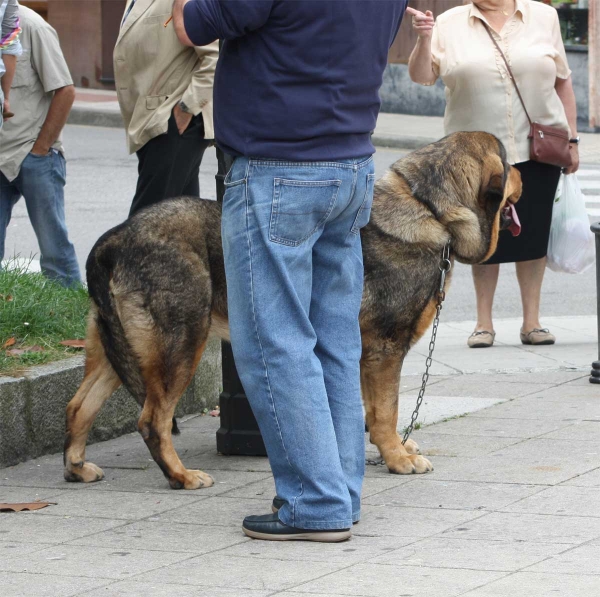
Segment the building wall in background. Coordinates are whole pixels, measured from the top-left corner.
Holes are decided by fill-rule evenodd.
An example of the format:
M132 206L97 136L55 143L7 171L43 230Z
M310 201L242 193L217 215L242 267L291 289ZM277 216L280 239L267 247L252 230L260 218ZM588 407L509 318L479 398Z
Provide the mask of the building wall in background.
M113 49L117 38L126 0L21 0L21 3L31 8L45 17L58 33L62 48L76 86L89 88L114 89L114 77L112 57Z
M443 116L445 108L444 84L439 79L434 86L429 87L418 85L412 82L408 74L408 68L406 64L389 64L384 74L384 79L380 94L382 101L382 111L386 112L433 116ZM567 50L567 57L572 73L572 77L577 103L578 118L581 122L581 131L587 126L589 117L588 51Z
M114 89L114 78L112 56L125 6L127 0L21 0L21 3L39 12L57 31L76 86L89 88ZM381 92L383 111L427 115L442 115L445 107L443 86L440 82L429 88L414 84L409 79L406 64L417 38L412 30L411 19L406 17L389 53L389 65L386 71ZM580 46L568 52L580 119L587 121L589 113L588 55L585 47ZM463 0L410 0L410 6L422 11L431 10L436 16L456 6L463 4ZM586 0L577 0L580 6Z

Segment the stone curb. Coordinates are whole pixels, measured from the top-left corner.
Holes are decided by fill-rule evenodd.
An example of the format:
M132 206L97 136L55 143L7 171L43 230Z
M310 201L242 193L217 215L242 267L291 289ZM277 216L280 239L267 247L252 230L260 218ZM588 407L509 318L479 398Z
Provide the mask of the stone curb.
M67 122L69 124L106 127L115 128L123 128L124 124L120 112L112 110L89 109L89 107L85 107L74 105L70 113Z
M46 454L60 452L63 448L65 424L65 408L77 390L83 377L83 357L78 356L51 364L32 368L23 378L0 377L0 468L8 466ZM212 408L217 404L221 385L221 353L219 341L210 341L194 378L178 404L176 416L200 412L205 408ZM87 443L104 441L136 430L140 408L124 388L120 388L105 404L95 422Z
M412 150L418 149L439 140L439 138L414 136L391 136L381 135L374 133L372 137L372 143L377 147Z
M72 109L68 119L68 124L94 126L117 128L123 128L123 121L120 113L110 110L92 109L88 107L74 106ZM373 144L380 147L411 150L420 148L438 140L438 138L403 135L383 135L375 133L372 138Z

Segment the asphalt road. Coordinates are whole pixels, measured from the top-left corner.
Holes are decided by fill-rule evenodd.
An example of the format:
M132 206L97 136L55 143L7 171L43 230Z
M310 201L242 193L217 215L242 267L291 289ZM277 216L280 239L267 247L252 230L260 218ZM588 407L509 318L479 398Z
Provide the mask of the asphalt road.
M108 229L125 219L134 193L137 175L137 158L127 154L123 131L119 129L67 125L64 136L68 160L68 182L66 190L66 202L67 220L70 236L75 245L82 271L88 254L97 238ZM593 315L596 309L594 269L579 276L556 274L548 270L544 283L542 303L542 316L579 315ZM475 298L469 267L457 263L452 285L444 308L443 321L461 321L475 319ZM15 208L8 232L5 257L16 255L28 257L38 253L37 241L29 223L24 203L20 201ZM520 316L521 310L519 291L513 265L501 267L500 281L496 295L495 316L500 318ZM201 193L203 197L215 198L214 176L217 168L214 149L209 149L205 157L201 171ZM380 148L375 155L377 175L381 175L389 165L402 156L402 152Z

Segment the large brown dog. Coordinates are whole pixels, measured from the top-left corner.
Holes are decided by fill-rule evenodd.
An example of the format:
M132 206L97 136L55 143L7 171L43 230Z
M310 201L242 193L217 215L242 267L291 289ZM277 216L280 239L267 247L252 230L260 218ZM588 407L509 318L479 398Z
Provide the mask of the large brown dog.
M93 421L104 402L123 383L143 408L138 427L151 453L173 488L195 489L212 485L212 478L199 470L186 470L175 451L171 439L173 413L200 360L210 333L228 339L226 288L220 232L221 206L215 202L184 198L168 201L141 212L102 236L93 249L86 265L89 291L92 300L86 342L86 368L83 383L68 406L64 460L67 481L95 482L103 477L102 469L85 460L86 440ZM423 335L433 319L440 277L439 265L443 248L449 240L453 258L466 263L481 263L495 252L501 221L501 212L507 201L515 204L521 193L520 174L507 163L504 147L494 136L483 133L457 133L415 152L396 162L376 186L370 225L361 230L366 278L360 317L363 346L361 365L362 394L372 443L376 444L391 473L425 473L433 468L410 439L404 446L397 432L398 398L401 365L410 347Z

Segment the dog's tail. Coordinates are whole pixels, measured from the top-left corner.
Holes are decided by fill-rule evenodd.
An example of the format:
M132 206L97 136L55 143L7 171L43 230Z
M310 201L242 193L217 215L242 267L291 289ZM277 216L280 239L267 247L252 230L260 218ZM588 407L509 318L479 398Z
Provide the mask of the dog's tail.
M143 408L146 396L146 385L143 378L139 362L132 348L117 312L110 286L112 275L117 258L116 249L111 237L122 228L122 224L101 237L92 250L86 263L86 271L89 294L98 309L97 325L101 341L108 360L124 385L141 407ZM180 434L175 418L173 418L172 434Z
M128 340L121 321L118 315L110 285L116 259L115 245L111 242L111 238L118 229L114 229L106 235L102 236L91 251L86 264L86 271L89 295L97 306L98 312L97 323L100 336L107 358L125 386L140 405L144 406L146 390L139 363Z

